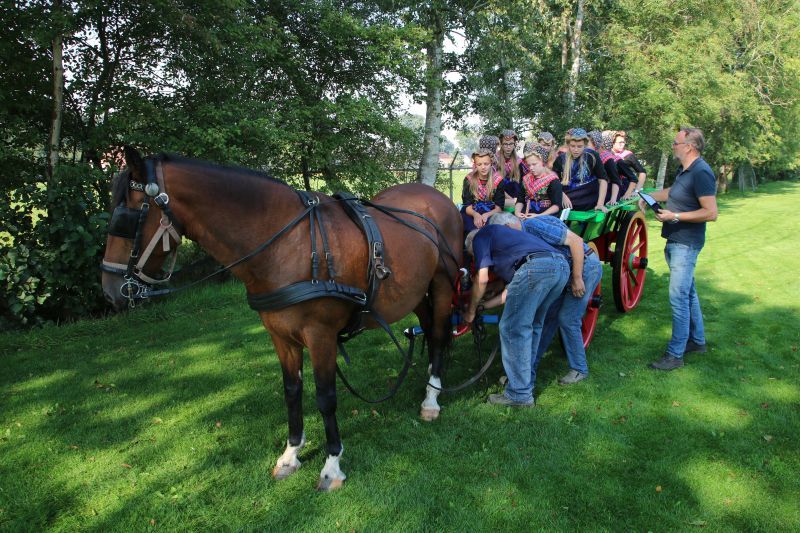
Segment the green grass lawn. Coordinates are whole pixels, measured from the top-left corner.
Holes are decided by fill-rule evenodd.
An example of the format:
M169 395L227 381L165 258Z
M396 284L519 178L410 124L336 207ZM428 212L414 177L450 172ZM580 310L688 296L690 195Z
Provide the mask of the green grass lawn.
M557 344L540 367L536 409L516 410L485 405L486 394L498 391L499 362L482 382L461 393L442 397L442 417L432 424L418 420L424 390L426 363L417 355L416 369L393 400L375 407L358 401L340 386L339 421L345 447L342 466L349 479L340 491L323 495L313 490L324 461L324 437L309 378L304 397L308 445L301 455L304 466L290 479L276 483L269 474L285 443L287 433L279 366L266 333L246 304L240 284L213 285L125 315L26 332L0 335L0 530L328 530L686 530L800 530L800 392L799 386L800 302L798 238L800 222L793 214L800 201L800 182L764 185L757 194L723 196L719 221L709 225L707 245L700 258L696 277L706 319L709 354L688 356L686 368L668 374L651 371L645 365L662 354L670 329L667 272L657 225L650 222L650 269L641 306L626 315L615 311L611 298L611 272L607 267L603 282L606 297L596 337L589 350L591 379L565 389L556 382L568 368ZM354 362L345 370L358 386L377 397L401 367L387 337L374 331L359 338L348 348ZM471 374L478 364L467 337L458 340L445 379L452 384Z

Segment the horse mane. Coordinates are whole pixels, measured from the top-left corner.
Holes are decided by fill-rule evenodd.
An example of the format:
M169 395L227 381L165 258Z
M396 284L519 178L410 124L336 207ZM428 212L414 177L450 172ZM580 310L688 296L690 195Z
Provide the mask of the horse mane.
M185 165L193 166L205 169L229 172L262 178L279 184L288 185L285 181L276 178L267 172L255 170L240 166L232 165L224 165L170 153L161 153L154 157L162 161Z

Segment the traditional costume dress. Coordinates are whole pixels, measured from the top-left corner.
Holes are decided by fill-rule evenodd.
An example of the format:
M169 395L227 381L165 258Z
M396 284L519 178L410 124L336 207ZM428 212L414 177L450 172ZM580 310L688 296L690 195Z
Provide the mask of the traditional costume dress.
M530 172L523 176L521 191L517 198L517 203L523 205L523 214L530 214L532 213L539 214L543 212L553 205L558 206L560 212L561 207L562 193L563 191L559 177L555 173L550 172L538 177ZM557 217L558 211L551 214Z
M606 149L603 143L603 134L599 131L595 130L588 133L592 140L597 151L611 185L616 184L620 189L620 194L625 193L622 189L621 179L618 168L617 163L618 158L610 149ZM612 194L612 187L607 187L605 202L610 202Z
M513 198L517 198L522 188L520 180L515 180L513 169L515 165L518 169L519 177L527 173L527 165L525 165L523 161L512 154L512 158L506 159L500 153L499 158L503 166L503 185L505 194Z
M621 177L627 178L627 184L624 180L622 181L624 188L621 188L621 195L623 195L627 189L631 181L638 183L638 173L646 173L646 171L638 159L631 150L626 149L621 152L613 152L619 159L620 163L618 166L620 171ZM613 143L613 138L611 142Z
M464 232L467 233L475 229L473 217L466 212L467 206L472 206L473 210L478 213L483 214L493 210L495 206L503 207L505 199L505 194L503 184L503 178L500 174L496 172L485 181L481 181L478 177L473 178L477 181L476 193L473 195L471 184L471 174L465 177L463 184L461 213L464 224ZM495 190L490 195L489 188L489 179L491 179Z
M617 154L612 151L613 143L615 135L614 132L607 132L602 135L601 146L602 144L601 159L606 152L610 152L616 164L620 186L619 198L623 197L626 193L631 181L637 182L637 175L628 162L623 159Z
M598 153L593 150L586 148L579 158L571 160L570 177L568 184L563 182L565 164L568 152L562 153L557 157L553 165L553 171L561 178L564 191L572 203L573 209L586 211L591 210L597 205L599 192L599 180L609 181Z

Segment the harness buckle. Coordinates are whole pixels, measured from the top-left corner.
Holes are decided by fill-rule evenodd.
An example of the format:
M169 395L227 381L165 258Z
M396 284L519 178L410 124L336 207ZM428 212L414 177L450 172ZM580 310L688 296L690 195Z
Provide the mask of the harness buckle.
M382 264L378 264L380 265L376 265L375 269L376 275L378 279L383 280L387 278L391 273L391 270L386 267Z

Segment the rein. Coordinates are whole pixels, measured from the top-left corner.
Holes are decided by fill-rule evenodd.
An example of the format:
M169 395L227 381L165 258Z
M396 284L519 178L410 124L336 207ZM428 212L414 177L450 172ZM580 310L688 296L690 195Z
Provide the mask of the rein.
M145 185L130 179L128 189L146 192L146 198L138 210L119 205L115 209L109 224L109 234L134 241L127 265L102 260L101 270L124 276L125 282L119 289L133 309L135 301L177 293L198 285L258 255L307 216L310 220L311 244L312 280L298 282L264 295L247 295L250 306L256 310L273 310L318 297L334 297L347 300L365 308L359 314L369 314L390 337L404 358L403 366L394 385L387 395L377 400L366 399L350 384L337 363L337 373L348 390L357 397L369 403L379 403L394 397L412 365L413 335L410 340L409 351L404 350L386 321L372 308L379 281L389 276L392 272L383 264L383 244L380 230L363 207L372 207L399 223L419 233L432 242L439 251L438 257L449 274L443 255L447 255L457 268L458 261L438 225L428 217L410 210L386 206L359 199L349 194L339 192L328 204L337 202L344 206L347 213L359 223L368 240L370 251L370 263L367 292L335 282L335 269L319 207L323 204L317 196L295 190L306 208L263 243L246 255L200 279L181 287L152 290L147 284L164 284L172 277L181 235L174 227L179 226L169 206L169 198L165 190L161 158L145 160L148 181ZM165 252L171 253L169 272L164 278L156 279L144 274L143 269L160 241ZM159 226L140 256L144 225L149 212L151 199L162 212ZM338 343L339 351L349 364L349 358L343 344L363 331L359 315L355 315L357 319L340 332ZM317 280L319 263L315 232L319 225L329 276L328 280ZM438 240L422 226L403 220L396 213L412 215L430 224L435 230ZM170 236L176 241L176 247L170 250Z

